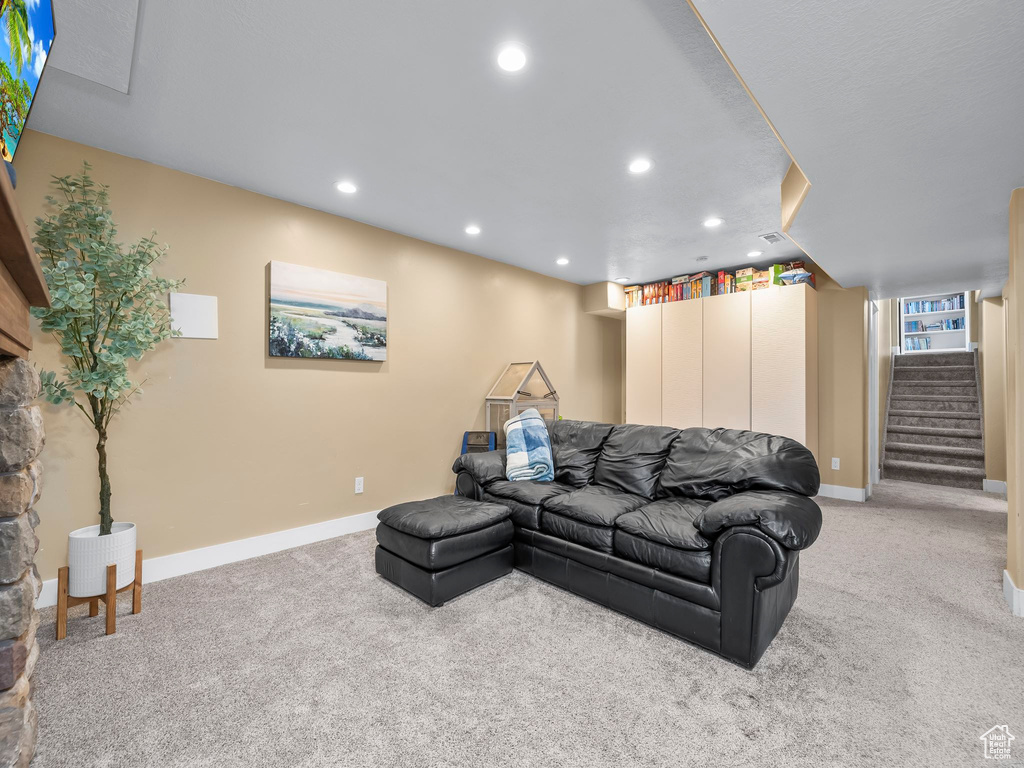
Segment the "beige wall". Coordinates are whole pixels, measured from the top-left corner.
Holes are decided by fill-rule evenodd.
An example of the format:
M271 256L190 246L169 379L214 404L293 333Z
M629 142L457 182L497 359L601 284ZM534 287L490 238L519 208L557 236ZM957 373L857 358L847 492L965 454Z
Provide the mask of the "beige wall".
M980 309L981 326L980 333L979 356L981 369L984 422L985 466L987 479L1003 481L1007 480L1006 463L1005 335L1002 297L986 298L981 302Z
M172 248L161 274L188 279L184 291L219 296L220 337L216 340L171 340L140 363L137 376L149 378L143 396L113 425L109 448L115 519L139 523L139 543L149 558L382 508L398 502L450 492L454 482L450 469L465 429L483 428L483 397L508 361L540 359L561 397L561 411L568 419L621 420L621 322L583 313L583 287L238 189L36 133L28 133L18 149L18 198L28 220L41 213L50 174L72 174L88 159L96 179L111 186L112 208L125 241L156 231ZM384 363L274 359L267 357L266 266L273 259L387 280L389 291L389 360ZM67 532L96 522L95 436L75 409L46 407L45 489L39 505L39 569L46 580L65 562ZM33 360L47 369L59 364L54 343L37 334ZM354 477L365 476L365 494L353 495Z
M1024 188L1018 188L1011 195L1009 215L1009 277L1005 295L1007 361L1006 370L1007 436L1008 512L1007 570L1018 588L1024 588L1024 506L1019 481L1024 460L1024 447L1020 444L1024 436L1024 408L1022 404L1022 389L1024 383L1024 358L1020 352L1020 343L1024 336L1024 314L1019 303L1024 299Z
M866 287L843 289L823 272L817 271L816 278L818 291L819 375L819 465L822 483L863 489L868 483L868 297ZM840 470L831 470L831 457L840 458Z

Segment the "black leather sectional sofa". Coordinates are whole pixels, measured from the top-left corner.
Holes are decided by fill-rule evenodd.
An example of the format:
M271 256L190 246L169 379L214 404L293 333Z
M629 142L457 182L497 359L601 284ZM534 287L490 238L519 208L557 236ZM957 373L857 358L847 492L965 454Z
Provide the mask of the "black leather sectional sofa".
M509 507L514 528L514 564L523 571L699 645L752 669L780 628L797 596L800 551L813 544L821 527L821 512L811 497L819 491L819 471L811 451L792 439L739 430L616 425L562 420L549 426L556 472L554 482L506 481L503 451L461 455L454 465L459 493L474 499L499 502Z

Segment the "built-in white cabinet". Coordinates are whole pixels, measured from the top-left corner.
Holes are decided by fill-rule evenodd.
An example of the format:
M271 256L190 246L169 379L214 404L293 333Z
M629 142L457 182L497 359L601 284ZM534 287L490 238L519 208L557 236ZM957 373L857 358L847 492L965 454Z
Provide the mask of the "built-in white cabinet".
M758 290L631 308L626 311L626 420L631 423L654 424L682 428L696 426L748 429L792 437L816 452L818 427L817 294L810 285L775 286Z
M662 423L662 315L663 305L649 305L627 309L626 333L626 404L627 422L658 425Z
M792 437L817 453L818 413L817 317L817 292L808 285L771 287L751 293L751 351L750 355L751 407L751 430Z
M745 429L751 429L750 408L751 384L750 354L751 344L751 291L746 291L698 299L703 309L703 427Z
M677 301L660 305L662 310L661 359L661 395L662 403L661 424L681 428L703 424L703 314L701 301Z

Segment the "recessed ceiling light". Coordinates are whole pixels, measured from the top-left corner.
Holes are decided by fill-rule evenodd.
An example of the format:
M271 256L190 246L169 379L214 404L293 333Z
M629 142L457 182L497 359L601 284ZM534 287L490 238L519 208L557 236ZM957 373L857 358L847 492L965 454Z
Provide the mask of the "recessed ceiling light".
M705 220L704 220L703 224L705 227L712 228L720 226L724 221L723 219L716 217L711 217Z
M619 278L615 278L615 281L619 283L625 283L629 282L630 278L626 277L617 277Z
M336 185L336 189L340 192L347 194L354 194L357 190L357 186L353 182L345 180L347 181L339 181Z
M499 67L503 70L509 72L517 72L523 69L527 62L527 57L524 48L518 43L509 42L501 46L497 55L497 62Z
M650 160L646 158L637 158L630 162L628 167L630 172L636 174L641 174L649 171L652 166L652 164Z
M556 261L556 265L564 266L569 264L569 260L568 258L563 256L564 257L559 257Z
M465 230L466 234L473 235L477 235L481 233L481 228L475 224L471 224L466 226Z
M763 255L763 251L752 251L747 254L748 259L749 258L755 258L759 257Z

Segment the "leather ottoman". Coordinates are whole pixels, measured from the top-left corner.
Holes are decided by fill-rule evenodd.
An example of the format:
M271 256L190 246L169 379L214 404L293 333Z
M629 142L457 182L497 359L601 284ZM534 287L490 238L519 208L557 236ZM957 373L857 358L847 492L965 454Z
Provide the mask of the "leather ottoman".
M375 553L376 571L385 578L432 606L438 606L468 591L511 572L514 558L512 542L514 531L508 508L502 504L476 501L463 496L452 495L391 506L379 513L376 533L378 544Z

